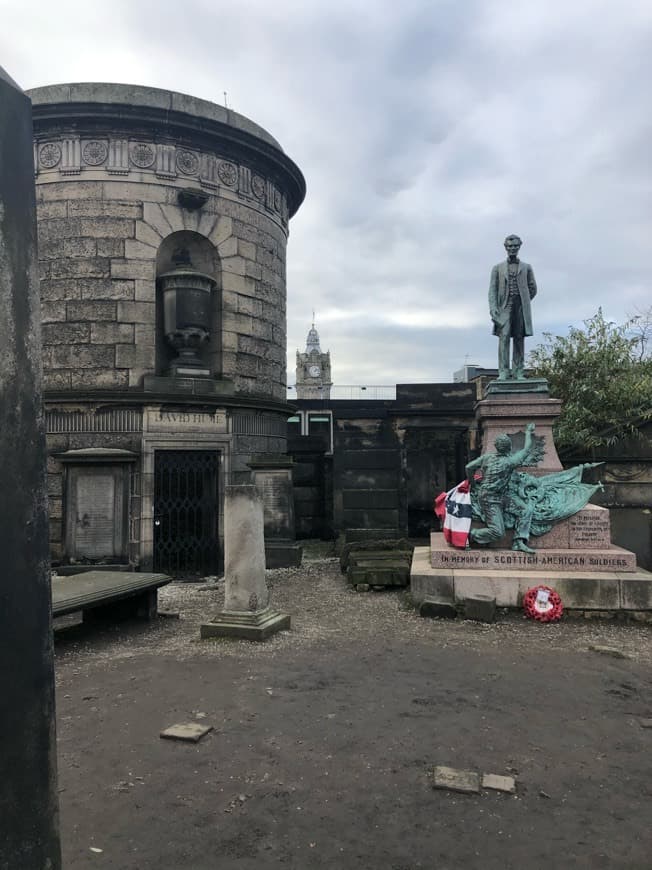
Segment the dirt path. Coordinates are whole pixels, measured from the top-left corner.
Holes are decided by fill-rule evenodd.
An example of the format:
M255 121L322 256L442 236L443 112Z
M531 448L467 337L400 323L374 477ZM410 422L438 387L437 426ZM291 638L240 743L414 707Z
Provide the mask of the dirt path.
M124 870L207 870L215 868L484 868L651 868L652 729L641 728L640 718L652 717L652 630L650 626L578 621L544 628L511 615L492 625L424 620L405 608L401 593L356 594L347 587L334 560L320 560L295 570L269 572L275 606L292 613L294 629L261 645L230 641L198 643L198 624L221 606L222 585L172 585L161 592L161 609L180 611L181 618L106 628L80 627L58 634L56 641L62 829L66 870L100 867ZM518 793L467 795L432 790L429 773L435 763L517 776ZM169 724L194 720L214 725L215 731L195 746L160 740L158 732ZM618 647L628 658L619 659L587 650L590 644Z

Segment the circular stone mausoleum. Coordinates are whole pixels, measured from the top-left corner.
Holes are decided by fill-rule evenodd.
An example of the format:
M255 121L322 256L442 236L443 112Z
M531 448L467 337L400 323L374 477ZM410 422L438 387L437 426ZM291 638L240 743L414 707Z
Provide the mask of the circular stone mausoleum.
M251 463L271 461L286 450L286 420L291 410L286 403L286 247L289 221L306 195L302 173L267 132L243 116L218 105L173 92L137 86L88 83L49 86L32 90L43 335L44 387L48 449L52 557L55 563L116 563L157 570L214 573L220 564L225 483L251 483Z

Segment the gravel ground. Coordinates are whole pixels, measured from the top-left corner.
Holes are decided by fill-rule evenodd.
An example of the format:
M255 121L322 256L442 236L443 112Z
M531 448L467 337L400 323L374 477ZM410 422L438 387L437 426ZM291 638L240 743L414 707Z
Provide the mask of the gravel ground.
M292 615L292 629L261 644L229 640L199 641L199 625L222 607L223 582L173 583L159 592L159 609L172 614L150 623L74 626L55 635L62 831L66 867L71 870L98 866L122 870L286 867L393 868L652 867L650 821L652 730L641 723L652 716L652 626L608 620L570 620L544 627L511 613L491 625L419 618L400 591L357 594L347 584L323 546L311 546L302 568L267 572L274 606ZM436 763L517 777L517 794L464 795L432 789L431 770ZM175 722L206 722L215 729L196 746L160 740L159 731ZM591 650L592 646L612 648L620 657Z

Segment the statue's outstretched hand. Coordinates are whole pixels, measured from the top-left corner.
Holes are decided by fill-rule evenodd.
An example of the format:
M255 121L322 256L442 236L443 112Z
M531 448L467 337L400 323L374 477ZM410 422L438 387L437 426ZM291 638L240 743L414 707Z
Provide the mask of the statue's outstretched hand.
M529 422L526 426L526 432L530 432L530 433L534 432L535 428L535 423L533 422Z

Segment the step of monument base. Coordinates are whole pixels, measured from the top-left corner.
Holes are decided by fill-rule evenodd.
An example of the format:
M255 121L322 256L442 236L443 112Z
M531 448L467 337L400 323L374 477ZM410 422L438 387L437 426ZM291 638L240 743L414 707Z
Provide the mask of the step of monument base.
M290 629L291 619L290 615L271 610L266 610L259 613L237 613L229 611L223 611L210 622L200 625L200 638L205 639L225 637L259 641L264 640L278 631Z
M468 597L478 594L494 596L498 607L521 607L524 593L533 586L540 585L552 586L560 595L565 609L642 612L652 610L652 573L643 570L625 571L556 570L533 569L526 566L519 571L481 566L473 569L463 566L452 568L433 567L430 563L430 551L428 547L416 547L414 554L410 577L410 595L417 608L425 598L449 598L460 604Z

